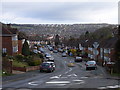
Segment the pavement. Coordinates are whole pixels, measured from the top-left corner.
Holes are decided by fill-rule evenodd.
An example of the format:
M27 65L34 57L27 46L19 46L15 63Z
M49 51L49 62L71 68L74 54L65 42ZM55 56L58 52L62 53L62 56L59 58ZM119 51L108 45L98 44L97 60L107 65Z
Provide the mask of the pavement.
M12 74L21 74L26 73L21 71L12 70Z
M13 75L9 76L6 76L2 77L2 83L7 83L7 82L19 80L32 77L36 75L36 73L34 73L39 71L37 70L33 71L25 72L17 71L13 71Z

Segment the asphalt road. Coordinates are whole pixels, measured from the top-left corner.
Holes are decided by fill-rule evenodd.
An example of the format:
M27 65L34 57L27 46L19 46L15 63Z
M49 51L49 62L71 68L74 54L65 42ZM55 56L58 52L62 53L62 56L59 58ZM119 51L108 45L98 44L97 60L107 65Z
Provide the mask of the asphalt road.
M3 83L3 89L10 88L67 88L65 89L74 88L92 88L103 89L116 88L120 87L119 84L118 80L112 79L108 79L108 76L102 67L98 66L99 67L95 70L87 70L86 72L85 66L85 62L83 62L75 63L75 67L69 67L66 65L70 62L74 62L74 58L70 57L62 57L61 53L52 53L53 57L55 58L56 70L54 72L50 73L40 73L39 70L32 72L33 76L32 75L29 79L29 76L25 78L16 80L14 81L10 81L6 83ZM45 50L50 53L50 51L46 49Z

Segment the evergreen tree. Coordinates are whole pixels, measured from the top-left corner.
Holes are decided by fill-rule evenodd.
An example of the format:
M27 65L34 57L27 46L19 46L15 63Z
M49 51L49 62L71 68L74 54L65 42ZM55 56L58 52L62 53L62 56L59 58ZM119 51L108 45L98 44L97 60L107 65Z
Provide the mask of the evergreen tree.
M28 44L27 40L25 40L25 41L22 48L22 54L26 56L30 55L29 45Z
M59 37L58 33L55 37L55 46L59 45L60 43Z
M115 45L115 55L114 53L115 57L115 61L116 59L115 63L114 70L116 73L120 73L120 27L119 25L118 32L118 39Z

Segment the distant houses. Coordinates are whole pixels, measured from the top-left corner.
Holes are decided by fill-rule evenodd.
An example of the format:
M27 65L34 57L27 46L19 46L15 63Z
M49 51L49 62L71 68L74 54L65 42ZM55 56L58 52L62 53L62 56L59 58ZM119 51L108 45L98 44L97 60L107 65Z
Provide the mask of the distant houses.
M85 52L88 53L88 57L89 59L93 59L97 61L100 65L106 65L107 63L114 62L115 61L114 56L114 51L115 53L114 47L115 49L115 44L117 41L118 40L117 37L113 37L111 38L106 40L100 41L102 42L98 41L99 45L97 49L96 50L93 46L93 41L87 42L88 43L85 45L83 42L80 47L81 48L85 48L83 49L81 50ZM90 46L86 46L88 44Z

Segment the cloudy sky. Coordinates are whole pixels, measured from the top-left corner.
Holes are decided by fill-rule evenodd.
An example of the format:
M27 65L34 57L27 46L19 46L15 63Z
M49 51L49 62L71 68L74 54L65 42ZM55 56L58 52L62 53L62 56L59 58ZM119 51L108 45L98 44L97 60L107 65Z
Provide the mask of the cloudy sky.
M5 0L7 1L2 1L2 13L0 16L0 21L4 23L9 23L26 24L65 24L82 23L104 23L117 24L118 22L118 0L110 0L105 2L102 0L100 0L100 3L98 0L88 1L83 0L79 1L76 0L72 1L71 0L69 1L70 2L61 0L60 2L58 1L56 2L55 0L51 1L50 0L44 1L44 2L40 0L39 2L37 1L32 2L34 1L25 2L25 0L18 1L12 0L10 3L10 0Z

